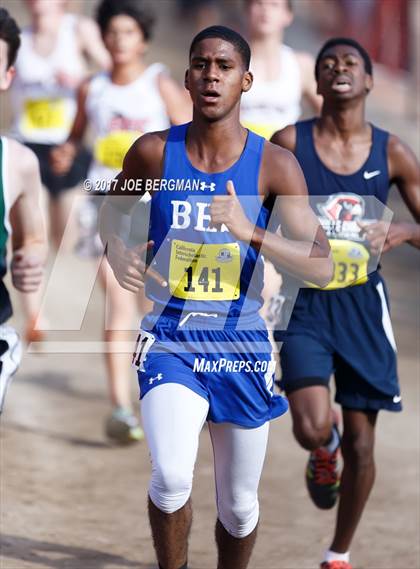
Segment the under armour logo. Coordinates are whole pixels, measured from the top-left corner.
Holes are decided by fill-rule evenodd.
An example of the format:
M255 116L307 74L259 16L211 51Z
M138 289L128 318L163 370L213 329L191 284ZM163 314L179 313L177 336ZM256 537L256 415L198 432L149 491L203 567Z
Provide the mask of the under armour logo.
M159 380L163 379L163 375L162 373L158 373L157 377L149 378L149 385L151 385L156 381L161 381Z
M216 183L214 182L207 184L203 181L200 184L200 190L202 191L206 191L204 190L208 189L212 192L216 190Z

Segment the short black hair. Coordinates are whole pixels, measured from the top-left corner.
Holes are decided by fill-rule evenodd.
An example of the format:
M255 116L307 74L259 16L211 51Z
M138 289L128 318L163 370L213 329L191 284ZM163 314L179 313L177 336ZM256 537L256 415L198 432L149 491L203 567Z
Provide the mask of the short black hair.
M205 39L212 38L219 38L227 42L232 44L239 53L242 59L245 69L248 70L250 65L251 53L250 47L246 40L237 32L227 27L219 25L215 25L206 28L199 32L193 39L190 48L189 55L190 59L195 45Z
M286 0L286 4L289 11L292 12L293 12L293 0ZM244 0L245 4L248 5L255 1L256 0Z
M335 46L340 45L348 45L356 49L359 53L364 62L365 72L372 76L373 74L373 70L372 61L367 51L355 40L351 38L337 37L327 40L321 48L317 56L315 64L315 76L317 80L319 75L318 70L319 64L325 52L329 49Z
M142 4L141 0L102 0L97 9L96 19L101 31L102 35L104 35L111 19L114 17L121 15L125 15L134 19L143 33L145 40L148 41L151 39L155 21L155 16L151 11Z
M16 62L17 53L21 43L20 36L20 29L15 20L11 17L6 9L0 7L0 39L6 42L8 46L7 65L7 70Z

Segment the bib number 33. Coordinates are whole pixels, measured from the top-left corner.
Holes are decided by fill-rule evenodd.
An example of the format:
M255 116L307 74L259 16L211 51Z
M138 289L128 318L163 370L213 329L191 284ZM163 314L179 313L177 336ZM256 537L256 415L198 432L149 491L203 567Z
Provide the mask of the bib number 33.
M323 290L328 290L337 289L366 283L368 278L367 274L368 268L369 253L365 246L359 243L347 240L329 239L334 265L334 276L332 280ZM313 284L307 281L308 285L313 288L320 288Z

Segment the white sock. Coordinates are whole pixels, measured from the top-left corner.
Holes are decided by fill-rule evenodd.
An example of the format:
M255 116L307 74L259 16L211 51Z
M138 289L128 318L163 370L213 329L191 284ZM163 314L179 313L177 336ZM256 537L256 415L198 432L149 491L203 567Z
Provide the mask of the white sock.
M322 448L325 448L329 453L333 453L339 447L340 443L340 439L338 431L336 425L333 425L333 427L331 433L331 438L329 442Z
M328 562L335 561L343 561L349 563L350 559L350 553L349 551L345 553L338 553L331 550L327 550L325 553L324 557L324 561Z

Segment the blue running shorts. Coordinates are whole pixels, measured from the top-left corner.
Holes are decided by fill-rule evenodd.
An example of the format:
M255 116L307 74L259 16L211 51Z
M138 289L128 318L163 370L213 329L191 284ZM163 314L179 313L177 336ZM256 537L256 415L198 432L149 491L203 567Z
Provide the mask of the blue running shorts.
M164 383L178 383L191 389L209 402L208 420L216 423L229 422L248 428L255 428L285 413L288 408L287 399L274 393L275 362L272 356L272 348L263 321L257 316L252 316L250 330L238 330L235 325L236 319L225 318L215 314L197 313L183 314L181 322L178 315L156 315L152 313L143 318L133 362L137 368L141 399L151 390Z

